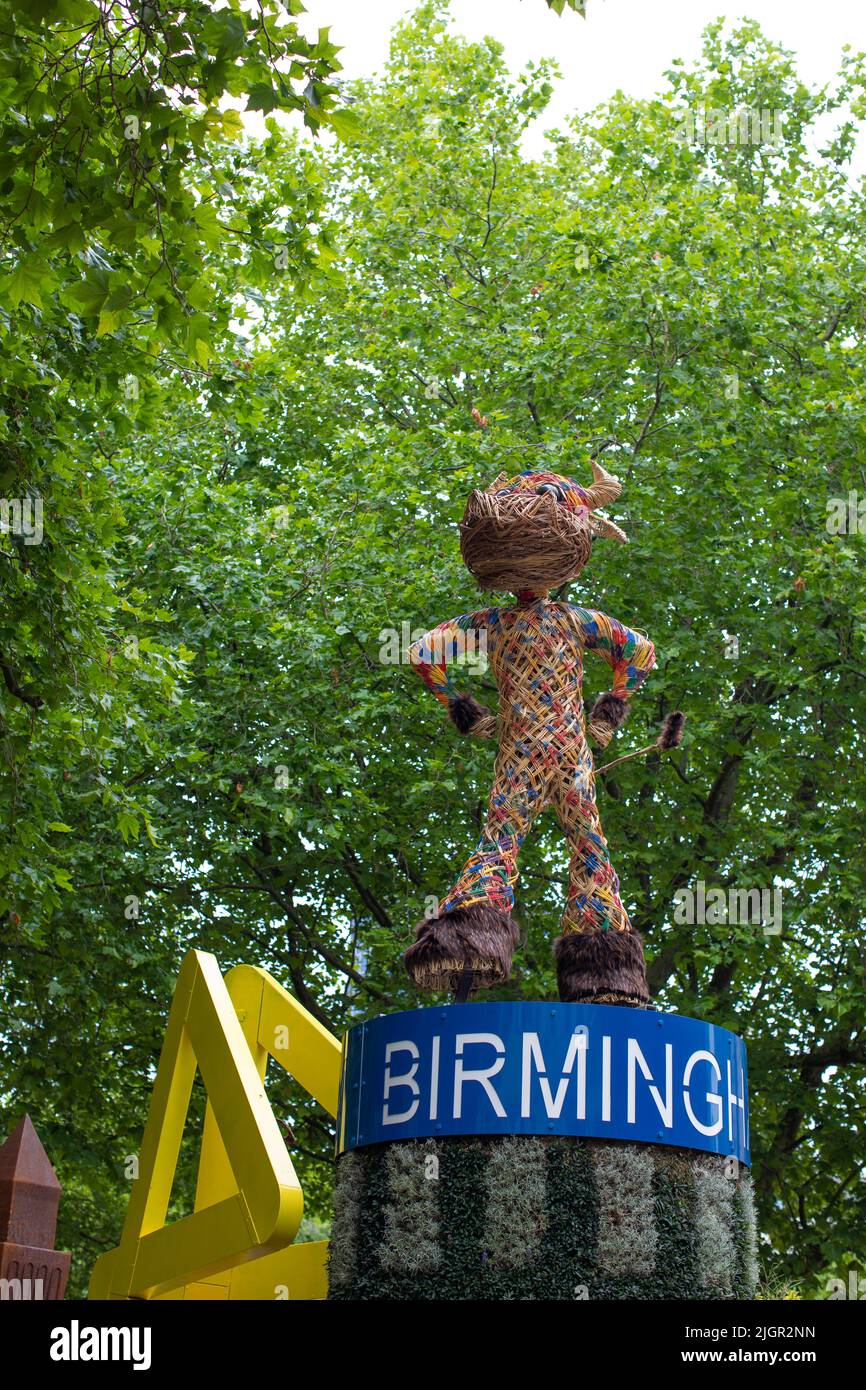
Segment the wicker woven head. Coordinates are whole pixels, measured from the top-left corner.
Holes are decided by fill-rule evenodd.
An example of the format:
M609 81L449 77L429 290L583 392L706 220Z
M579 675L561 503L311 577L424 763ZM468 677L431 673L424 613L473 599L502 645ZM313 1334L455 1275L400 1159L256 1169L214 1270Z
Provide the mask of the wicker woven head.
M585 489L565 476L550 472L525 472L511 479L501 473L485 491L475 490L469 496L461 525L461 553L468 568L484 590L549 590L568 581L581 571L589 558L592 540L603 535L623 543L628 539L622 529L594 510L615 499L621 491L620 483L593 460L594 483Z

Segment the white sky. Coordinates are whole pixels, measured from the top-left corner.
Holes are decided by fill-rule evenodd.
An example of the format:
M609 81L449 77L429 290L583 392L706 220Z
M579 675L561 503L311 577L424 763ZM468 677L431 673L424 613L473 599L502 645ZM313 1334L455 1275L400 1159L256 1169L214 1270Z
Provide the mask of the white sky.
M586 18L567 10L560 18L548 10L544 0L451 0L455 27L472 40L490 34L502 43L511 69L519 70L529 58L555 57L564 76L541 126L554 127L572 110L588 110L620 88L629 95L646 98L662 87L662 74L674 57L693 58L700 52L700 34L707 23L723 14L733 21L744 16L758 20L767 34L797 55L801 77L810 85L829 80L837 69L843 44L866 50L866 7L861 0L740 0L729 6L722 0L586 0ZM342 46L343 77L374 74L386 59L390 30L397 21L416 7L407 0L305 0L308 12L297 19L304 33L314 37L319 26L331 26L331 41ZM529 149L536 154L542 143L540 130Z

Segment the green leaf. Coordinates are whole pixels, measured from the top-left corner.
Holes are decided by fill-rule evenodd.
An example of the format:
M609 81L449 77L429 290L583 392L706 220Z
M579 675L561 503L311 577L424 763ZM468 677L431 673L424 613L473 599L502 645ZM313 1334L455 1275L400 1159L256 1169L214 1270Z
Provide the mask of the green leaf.
M364 132L358 114L354 111L344 108L338 108L329 112L326 118L327 122L341 140L350 141L359 139Z
M120 310L113 310L103 307L100 312L96 332L97 338L105 336L106 334L114 332L119 327L122 317Z
M41 278L32 268L25 264L21 264L10 274L0 279L0 296L6 299L12 308L18 308L21 303L25 302L41 309L43 305L41 295Z

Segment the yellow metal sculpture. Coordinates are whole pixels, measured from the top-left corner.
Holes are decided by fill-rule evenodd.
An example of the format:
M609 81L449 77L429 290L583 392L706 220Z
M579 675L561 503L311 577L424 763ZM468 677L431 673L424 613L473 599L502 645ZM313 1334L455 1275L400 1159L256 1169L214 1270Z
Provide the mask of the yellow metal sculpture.
M90 1299L323 1299L327 1292L327 1241L293 1244L303 1213L303 1194L291 1160L265 1092L264 1079L269 1056L274 1057L332 1117L337 1113L341 1044L263 969L238 965L223 979L214 956L194 949L185 956L177 981L157 1071L139 1162L119 1246L96 1260L89 1289ZM166 1215L197 1065L208 1095L193 1213L166 1225Z

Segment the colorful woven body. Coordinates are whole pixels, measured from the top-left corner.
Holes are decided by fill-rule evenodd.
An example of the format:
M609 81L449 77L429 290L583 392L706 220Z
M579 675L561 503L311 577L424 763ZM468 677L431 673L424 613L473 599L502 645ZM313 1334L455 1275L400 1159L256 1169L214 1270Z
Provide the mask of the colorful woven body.
M485 647L499 693L498 748L486 822L477 847L439 908L441 914L480 904L509 913L513 906L520 848L535 817L547 807L553 808L570 849L569 890L562 926L564 933L611 929L627 932L629 925L596 807L593 761L586 739L582 689L583 650L592 649L611 666L614 676L611 693L624 699L643 682L654 662L653 643L604 614L526 592L513 606L488 608L439 625L413 646L411 659L428 686L447 707L457 694L448 672L448 663L463 651Z

